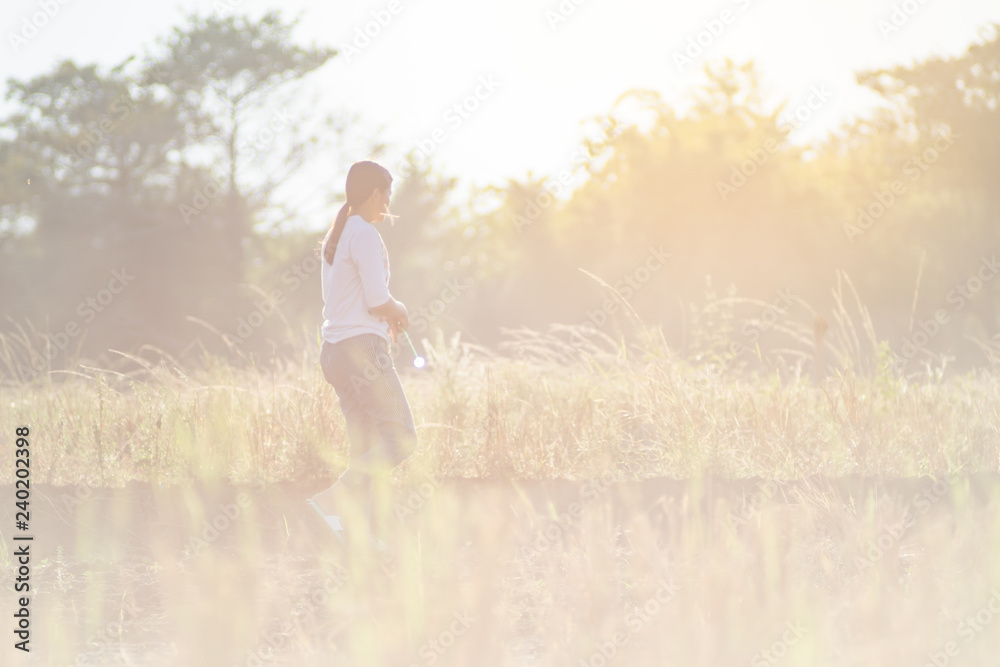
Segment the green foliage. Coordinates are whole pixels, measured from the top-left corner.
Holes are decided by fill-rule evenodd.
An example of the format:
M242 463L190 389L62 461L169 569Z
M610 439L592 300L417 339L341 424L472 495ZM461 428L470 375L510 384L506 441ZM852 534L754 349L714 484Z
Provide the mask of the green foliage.
M790 290L820 317L836 318L839 275L851 275L883 340L897 351L912 315L923 319L947 302L949 290L972 275L985 249L1000 246L994 222L1000 201L990 176L999 170L998 37L973 44L963 55L858 75L858 81L884 97L887 107L811 146L800 147L781 120L802 101L795 98L770 105L764 80L753 63L707 62L700 85L676 108L651 90L626 90L607 113L586 123L584 143L557 174L530 175L479 191L463 206L453 202L457 181L427 166L397 176L397 225L383 228L392 259L394 287L415 313L435 302L453 279L473 279L475 298L457 298L434 324L462 331L484 344L498 343L502 327L581 323L609 298L581 269L616 287L642 268L651 247L671 253L669 262L625 298L641 319L663 329L663 340L680 349L689 332L698 351L718 358L745 321L721 299L698 309L707 276L752 300L770 301L778 290ZM0 160L0 295L9 313L39 325L49 337L75 316L76 305L106 284L108 268L124 263L144 268L145 276L80 338L87 353L150 343L179 355L207 329L230 334L260 296L318 241L289 232L297 211L276 199L277 189L347 127L330 119L322 136L305 134L298 122L279 141L251 153L240 149L287 99L302 109L302 85L337 53L334 49L292 43L293 22L272 11L259 19L194 15L168 35L136 71L130 58L108 72L66 61L31 81L10 81ZM969 335L990 337L1000 322L998 281L992 281L929 343L935 354L954 354L960 368L982 360ZM317 314L317 282L294 293L235 357L245 358L271 348L279 332L313 331ZM835 365L877 376L875 344L858 343L846 324ZM898 180L905 190L872 225L856 234L860 214ZM945 128L959 137L925 169L913 166ZM759 364L781 353L776 338L752 347ZM608 317L602 333L625 336L626 315ZM928 255L918 302L911 298L915 268ZM79 160L62 159L90 135L97 139ZM52 265L61 267L55 284L48 277ZM14 289L24 279L32 289Z
M248 152L245 141L269 121L287 86L308 77L336 53L332 49L299 47L289 41L292 27L273 11L254 21L237 15L225 18L193 16L164 42L164 53L136 67L132 56L108 72L64 60L51 72L26 81L10 80L6 96L12 110L4 121L5 134L0 156L0 221L18 220L23 230L4 239L7 258L0 265L19 281L0 279L0 298L18 318L46 322L42 335L55 335L71 323L87 331L75 340L89 353L150 343L179 354L200 331L190 318L225 331L250 312L257 294L240 286L249 277L245 254L255 221L292 214L273 200L273 191L303 166L305 146L316 140L300 133L301 123L284 122L288 129L280 140ZM111 270L123 267L138 277L95 318L77 306L107 285ZM251 171L271 159L280 167L262 180ZM69 365L68 351L56 364ZM14 289L26 281L31 290ZM262 335L247 346L263 344Z

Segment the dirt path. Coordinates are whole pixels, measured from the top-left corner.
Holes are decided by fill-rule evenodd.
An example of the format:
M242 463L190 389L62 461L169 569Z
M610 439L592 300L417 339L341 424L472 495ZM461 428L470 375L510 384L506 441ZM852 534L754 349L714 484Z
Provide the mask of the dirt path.
M761 514L783 507L793 516L805 498L819 498L845 508L876 501L883 507L912 508L917 497L933 498L935 512L950 514L953 494L936 494L932 479L811 479L792 482L709 480L697 482L656 479L632 483L543 481L499 482L448 480L425 484L398 498L395 511L408 541L396 564L384 565L370 552L347 561L303 502L318 489L283 483L263 488L244 486L154 488L140 482L115 490L32 485L32 660L3 646L0 654L13 660L2 664L74 665L457 664L481 650L497 657L491 664L530 664L545 653L533 627L531 579L511 565L526 562L537 569L546 555L584 550L584 526L608 525L607 538L626 549L644 529L656 533L652 540L669 551L683 517L702 516L708 526L720 521L739 527ZM977 475L969 480L970 501L985 506L1000 488L999 475ZM0 532L9 551L13 524L13 487L1 486ZM446 652L429 647L430 640L463 630ZM3 613L15 606L11 585L5 583ZM9 554L2 570L6 583L15 577ZM523 594L496 584L503 581L526 585ZM461 614L476 616L480 621L465 629Z

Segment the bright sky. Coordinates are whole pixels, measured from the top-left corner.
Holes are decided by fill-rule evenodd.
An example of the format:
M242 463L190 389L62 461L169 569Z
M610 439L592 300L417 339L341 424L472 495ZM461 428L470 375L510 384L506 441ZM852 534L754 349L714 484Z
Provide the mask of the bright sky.
M698 70L705 59L755 60L771 100L787 99L790 110L806 103L814 87L823 87L831 95L793 136L800 142L818 138L851 117L866 112L874 100L854 83L854 71L916 62L932 55L960 55L991 22L1000 23L1000 3L993 0L721 0L703 3L626 0L500 0L492 2L449 0L378 0L356 3L253 0L183 0L175 3L70 0L15 53L9 37L50 0L5 0L0 25L4 33L0 77L24 79L50 71L58 60L68 57L80 64L114 65L132 54L141 54L191 11L216 12L226 3L255 16L280 5L286 16L303 15L296 34L299 43L321 43L344 51L311 79L308 93L318 95L321 109L357 111L363 119L357 133L389 144L394 149L384 161L391 169L405 151L421 142L434 146L434 162L445 174L459 178L463 188L503 183L507 178L556 173L568 167L584 133L581 122L607 112L618 97L632 86L659 90L669 102L678 102L698 80ZM325 228L337 208L324 202L329 193L341 190L348 163L368 156L319 156L290 199L310 203L302 227ZM375 12L391 18L357 53L346 54ZM707 47L681 72L675 59L699 33ZM477 91L482 99L464 119L448 110ZM895 5L898 28L885 36L878 21L891 21ZM483 79L496 82L494 91L479 85ZM549 25L562 6L564 21ZM703 24L717 20L715 36Z

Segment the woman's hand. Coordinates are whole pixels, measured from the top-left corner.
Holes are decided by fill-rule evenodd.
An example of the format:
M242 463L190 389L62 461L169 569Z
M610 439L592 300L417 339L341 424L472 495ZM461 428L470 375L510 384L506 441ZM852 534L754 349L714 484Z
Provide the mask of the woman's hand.
M408 314L404 305L400 301L395 301L396 307L387 319L390 331L390 336L394 345L398 345L397 339L401 333L405 331L408 327Z

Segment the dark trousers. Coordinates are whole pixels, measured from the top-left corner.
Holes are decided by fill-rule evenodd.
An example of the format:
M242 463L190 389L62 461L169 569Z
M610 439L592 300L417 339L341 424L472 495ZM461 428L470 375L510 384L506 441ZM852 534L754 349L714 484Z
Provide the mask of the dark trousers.
M359 502L373 532L377 535L388 511L389 476L393 468L413 453L417 443L416 433L411 411L384 338L375 334L361 334L335 343L323 342L320 358L324 378L334 387L344 415L350 444L350 459L348 467L332 487L318 495L334 499L335 504L347 497Z

